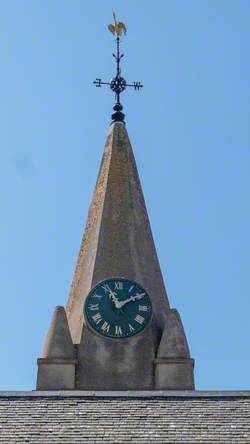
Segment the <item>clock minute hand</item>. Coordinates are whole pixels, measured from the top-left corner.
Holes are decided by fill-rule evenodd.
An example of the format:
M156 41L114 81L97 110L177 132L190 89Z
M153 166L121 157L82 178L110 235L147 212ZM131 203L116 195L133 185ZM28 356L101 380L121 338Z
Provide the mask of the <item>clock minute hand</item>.
M140 294L136 294L135 296L131 296L131 297L122 301L118 301L119 308L121 308L126 304L132 301L138 300L142 299L145 295L147 293L142 293Z
M116 293L111 290L109 286L108 287L109 297L111 298L114 303L116 308L120 308L120 303L116 296Z

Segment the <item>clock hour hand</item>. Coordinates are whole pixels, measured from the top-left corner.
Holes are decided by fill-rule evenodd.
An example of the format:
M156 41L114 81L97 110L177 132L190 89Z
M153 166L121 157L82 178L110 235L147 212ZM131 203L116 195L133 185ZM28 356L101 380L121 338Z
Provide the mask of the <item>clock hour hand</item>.
M118 301L117 308L121 308L126 304L132 301L134 301L142 299L145 295L147 293L142 293L140 294L136 294L135 296L131 296L130 298L120 301Z

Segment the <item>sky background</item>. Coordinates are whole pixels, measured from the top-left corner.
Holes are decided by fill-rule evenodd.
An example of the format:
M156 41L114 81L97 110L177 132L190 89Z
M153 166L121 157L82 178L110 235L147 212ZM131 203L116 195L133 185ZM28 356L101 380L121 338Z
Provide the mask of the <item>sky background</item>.
M195 362L196 388L202 390L250 389L250 235L250 86L249 42L250 38L250 0L122 0L118 1L104 0L1 0L0 5L0 108L1 188L0 248L1 308L0 337L0 390L30 390L35 388L36 374L36 359L40 357L51 316L56 305L66 305L68 294L107 133L113 104L113 95L107 87L95 88L92 83L96 76L108 81L114 73L114 40L105 27L112 21L112 10L127 25L128 35L122 39L123 58L122 73L127 81L140 80L145 87L139 92L127 89L122 98L128 129L141 179L154 237L171 305L180 311L193 358Z

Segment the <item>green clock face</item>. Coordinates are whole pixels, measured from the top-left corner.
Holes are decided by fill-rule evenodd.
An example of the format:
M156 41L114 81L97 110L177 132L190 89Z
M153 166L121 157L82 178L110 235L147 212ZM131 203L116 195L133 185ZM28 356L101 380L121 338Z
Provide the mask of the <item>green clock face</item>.
M96 287L92 289L87 297L85 304L85 317L89 326L103 336L111 338L127 338L135 335L141 332L147 327L151 320L152 316L152 306L149 295L139 284L124 278L112 278L99 283Z

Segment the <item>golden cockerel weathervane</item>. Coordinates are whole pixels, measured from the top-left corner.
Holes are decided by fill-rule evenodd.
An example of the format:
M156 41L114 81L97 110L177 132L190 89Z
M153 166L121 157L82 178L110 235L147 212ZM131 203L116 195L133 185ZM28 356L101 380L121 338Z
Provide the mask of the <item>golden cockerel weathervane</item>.
M114 20L114 24L109 24L108 27L109 31L116 37L116 54L112 54L116 61L116 76L111 79L110 82L104 82L99 78L93 82L97 87L101 87L101 85L109 85L111 89L115 94L116 102L113 108L114 112L112 115L112 123L119 121L124 123L124 115L122 112L123 107L120 102L120 94L128 87L132 87L136 90L139 90L143 85L139 82L133 82L133 84L127 84L126 80L121 76L120 61L124 54L120 54L120 37L122 34L126 35L127 31L125 24L116 20L115 12L113 14Z
M121 36L123 32L126 36L127 31L126 26L121 22L117 22L116 17L114 12L113 11L114 24L109 24L108 27L109 31L114 35L119 36Z

